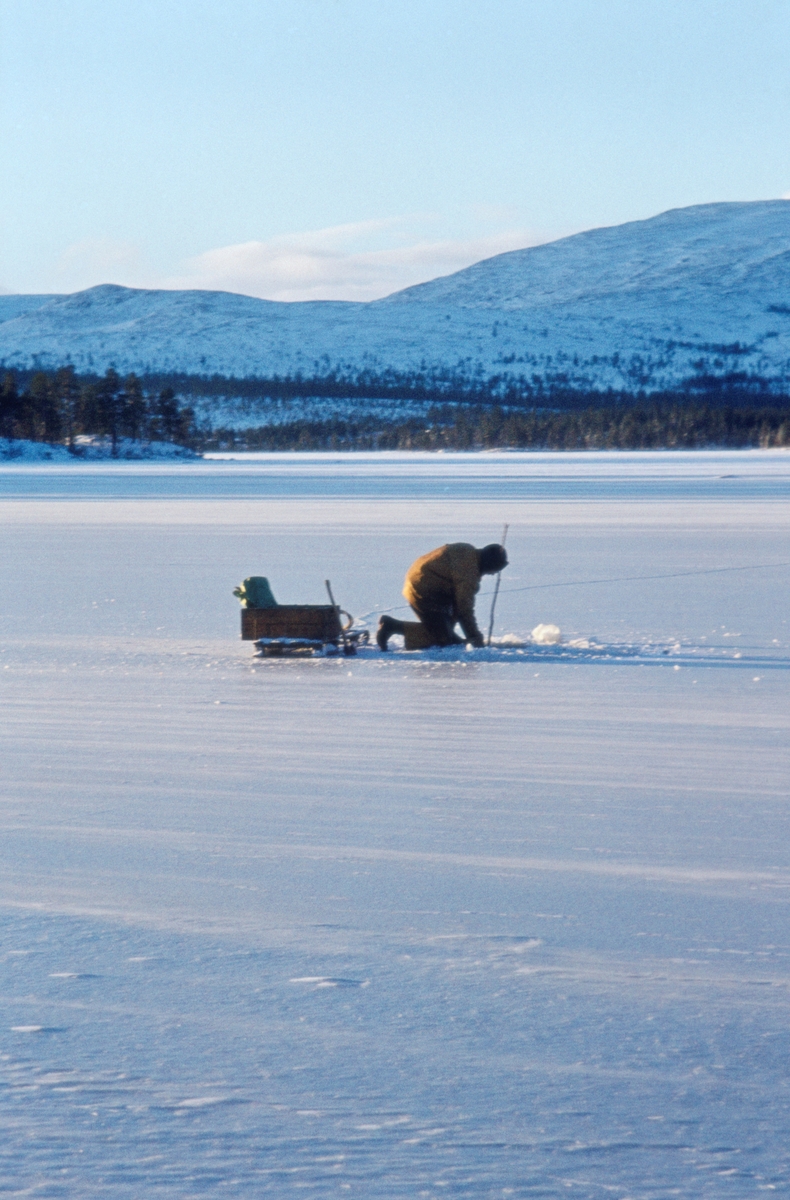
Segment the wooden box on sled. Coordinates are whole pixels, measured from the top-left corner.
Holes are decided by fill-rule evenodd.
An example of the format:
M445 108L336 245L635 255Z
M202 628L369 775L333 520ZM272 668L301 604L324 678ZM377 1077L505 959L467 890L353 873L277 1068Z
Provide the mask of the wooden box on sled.
M338 643L341 633L341 625L337 609L330 605L279 605L272 608L259 609L241 608L241 636L242 640L277 639L303 639L307 641L326 643Z

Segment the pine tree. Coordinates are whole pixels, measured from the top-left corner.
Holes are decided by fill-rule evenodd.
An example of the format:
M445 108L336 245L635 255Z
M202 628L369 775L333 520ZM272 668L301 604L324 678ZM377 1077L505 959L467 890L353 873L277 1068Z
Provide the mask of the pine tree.
M15 436L15 423L18 417L19 401L15 375L11 372L6 372L0 390L0 436L11 439Z
M63 429L69 449L73 449L79 412L80 396L80 390L73 366L67 366L57 370L54 381L54 386L60 408Z
M55 442L60 439L62 427L60 403L51 378L44 372L37 372L32 378L29 389L22 398L21 422L24 436L33 441Z
M156 431L160 439L168 441L175 441L178 434L180 422L178 405L173 388L167 387L160 392L155 408Z
M139 440L142 436L147 414L146 404L140 381L135 374L131 374L125 379L120 397L121 421L124 434L131 439Z
M112 367L106 371L104 378L100 380L96 390L98 405L98 414L101 425L101 432L111 436L111 454L117 458L123 402L121 398L121 382L117 373Z

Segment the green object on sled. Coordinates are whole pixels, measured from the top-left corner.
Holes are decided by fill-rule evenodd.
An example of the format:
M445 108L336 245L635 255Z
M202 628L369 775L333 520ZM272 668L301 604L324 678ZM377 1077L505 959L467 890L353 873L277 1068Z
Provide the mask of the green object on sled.
M270 587L268 579L264 577L253 576L245 579L238 587L234 589L233 594L238 597L243 607L261 609L278 607Z

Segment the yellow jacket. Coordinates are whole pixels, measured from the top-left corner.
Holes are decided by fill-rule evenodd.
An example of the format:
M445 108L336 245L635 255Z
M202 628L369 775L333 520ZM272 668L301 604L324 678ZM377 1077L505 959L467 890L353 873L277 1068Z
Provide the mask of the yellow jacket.
M478 553L473 545L465 543L450 543L442 546L418 558L408 570L402 595L418 610L421 606L450 608L460 623L467 638L471 640L480 636L474 613L475 597L479 589L481 577L478 564Z

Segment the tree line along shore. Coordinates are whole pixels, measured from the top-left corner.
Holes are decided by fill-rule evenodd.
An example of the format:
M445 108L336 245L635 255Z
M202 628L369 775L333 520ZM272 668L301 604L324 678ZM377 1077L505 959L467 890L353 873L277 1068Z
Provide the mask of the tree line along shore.
M545 450L769 448L790 446L790 393L775 394L760 380L732 377L649 395L614 392L605 393L557 387L550 391L529 389L500 398L480 386L450 388L443 379L431 396L430 382L385 377L377 389L374 378L343 385L337 379L241 381L216 377L208 380L185 376L122 377L111 368L102 376L79 376L71 365L52 371L6 372L0 387L0 437L63 445L79 455L81 438L103 437L114 454L123 438L143 442L166 441L195 450L437 450L526 449ZM290 400L325 398L330 409L343 398L349 414L285 419L246 429L200 427L188 398L233 397ZM418 415L386 416L364 411L364 400L415 400L423 407Z
M191 447L194 436L194 415L190 407L180 403L172 386L146 392L141 380L133 373L122 378L111 368L102 377L80 377L70 365L51 372L38 371L18 380L16 372L6 372L0 386L0 437L67 446L78 454L80 437L102 436L108 439L113 454L123 438L143 442L159 441Z

